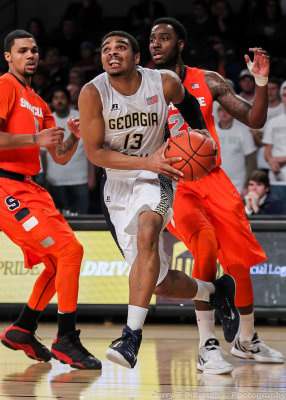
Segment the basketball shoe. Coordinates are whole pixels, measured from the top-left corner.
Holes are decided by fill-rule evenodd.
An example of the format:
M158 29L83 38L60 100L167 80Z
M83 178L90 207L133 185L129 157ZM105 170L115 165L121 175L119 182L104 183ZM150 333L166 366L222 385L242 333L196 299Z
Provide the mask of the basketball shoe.
M212 282L215 287L215 293L210 295L210 305L215 309L216 309L220 320L222 324L225 340L230 343L234 340L239 328L240 324L240 315L236 307L234 302L235 294L235 281L230 275L226 274L220 278Z
M217 339L211 338L206 341L206 344L199 349L198 358L197 369L204 372L206 374L225 374L229 373L233 370L233 366L222 357L223 350L219 347L219 343Z
M102 368L101 362L90 353L85 348L81 343L79 338L80 330L76 330L68 333L62 337L57 335L53 343L51 349L52 357L58 360L64 364L68 364L74 368L81 369L98 370Z
M137 356L140 346L142 339L142 329L134 330L134 331L130 329L128 325L123 329L121 337L113 341L109 347L111 348L107 350L106 355L107 359L120 365L129 368L133 368L136 364L137 360Z
M12 324L1 334L1 340L2 344L11 349L16 350L23 350L28 357L34 359L38 361L49 361L51 358L51 352L42 344L36 339L35 335L35 331L29 331L19 327Z
M278 351L273 349L269 347L259 339L258 334L255 332L253 337L251 341L241 341L238 337L231 351L234 356L246 359L253 359L258 362L265 363L284 363L285 359L284 355Z

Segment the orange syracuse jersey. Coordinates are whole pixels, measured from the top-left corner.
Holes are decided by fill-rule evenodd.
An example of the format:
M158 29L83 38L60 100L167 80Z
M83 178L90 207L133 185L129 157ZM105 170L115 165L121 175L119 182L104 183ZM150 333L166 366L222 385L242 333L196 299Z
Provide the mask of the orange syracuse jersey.
M55 126L54 118L47 104L35 93L33 89L27 86L20 81L11 73L7 73L0 77L0 119L2 119L2 123L0 126L0 130L14 134L36 134L42 130L48 128ZM39 150L39 146L31 146L31 147L9 150L0 150L0 168L10 171L20 173L26 175L35 175L40 171Z

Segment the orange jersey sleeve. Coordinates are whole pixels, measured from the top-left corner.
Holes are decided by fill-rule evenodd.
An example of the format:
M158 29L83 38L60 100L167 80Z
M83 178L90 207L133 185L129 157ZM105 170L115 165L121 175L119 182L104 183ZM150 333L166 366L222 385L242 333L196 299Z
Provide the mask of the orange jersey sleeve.
M2 119L6 122L9 115L13 107L13 105L15 101L15 92L14 88L8 81L4 80L0 80L0 119Z
M1 130L13 134L37 134L43 129L55 126L55 122L52 114L47 104L35 93L33 89L20 82L13 74L7 73L0 77L0 118L4 120L1 125ZM10 150L0 150L0 168L10 171L26 175L35 175L40 171L39 147L35 146Z

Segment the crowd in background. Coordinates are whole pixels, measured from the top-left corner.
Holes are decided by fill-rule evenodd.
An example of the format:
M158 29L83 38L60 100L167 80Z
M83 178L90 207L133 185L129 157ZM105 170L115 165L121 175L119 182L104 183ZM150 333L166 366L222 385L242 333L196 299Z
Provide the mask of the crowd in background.
M59 25L55 30L47 33L43 21L35 17L22 27L34 35L39 46L40 58L38 69L32 80L33 89L50 105L58 125L66 127L68 117L78 115L77 106L78 95L83 85L102 72L100 57L100 44L102 38L107 31L122 29L132 34L138 40L141 50L141 66L153 68L148 48L151 25L156 18L167 16L175 17L184 24L188 33L184 54L184 60L187 65L216 71L229 81L235 91L251 103L254 97L255 85L253 77L246 68L243 55L252 47L258 46L267 50L271 56L271 73L268 86L269 104L267 123L262 130L251 130L233 119L222 107L214 104L214 113L222 154L222 166L233 182L245 201L247 215L286 213L286 82L286 47L282 45L286 36L286 17L283 13L280 0L243 0L239 12L234 13L228 0L195 0L190 15L183 10L176 15L169 15L162 1L142 0L130 8L125 18L103 18L101 6L94 0L83 0L70 4L66 9ZM46 152L42 151L42 171L36 178L37 182L47 187L54 199L56 205L65 215L101 213L99 192L101 169L89 164L81 142L72 161L65 166L57 166ZM269 200L271 188L271 202L276 202L276 196L280 198L280 203L275 207L265 207L264 203ZM255 186L265 187L258 194ZM252 191L257 195L248 195Z

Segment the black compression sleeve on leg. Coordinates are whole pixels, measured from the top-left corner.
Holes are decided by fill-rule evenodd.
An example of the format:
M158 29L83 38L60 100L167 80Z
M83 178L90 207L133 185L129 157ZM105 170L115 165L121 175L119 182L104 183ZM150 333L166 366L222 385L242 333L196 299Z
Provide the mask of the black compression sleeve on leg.
M185 89L185 96L183 100L180 104L175 104L175 107L178 109L185 120L191 128L192 129L207 129L206 124L204 118L200 109L200 106L198 101L194 96L190 94L186 88Z

